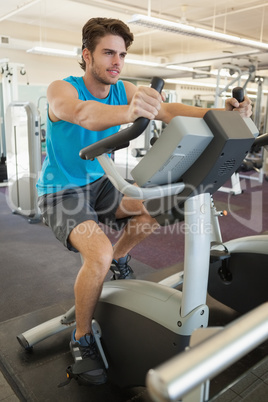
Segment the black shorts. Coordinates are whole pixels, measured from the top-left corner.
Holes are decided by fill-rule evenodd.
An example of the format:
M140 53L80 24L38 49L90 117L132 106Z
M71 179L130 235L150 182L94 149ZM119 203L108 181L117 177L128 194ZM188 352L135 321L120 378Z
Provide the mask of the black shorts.
M115 214L122 199L123 195L115 188L107 177L103 177L85 186L65 190L55 193L42 195L38 199L38 204L44 223L50 227L58 240L64 244L70 250L78 252L68 241L69 234L77 225L88 220L92 220L98 223L100 222L111 227L116 230L121 230L126 224L130 217L122 219L116 219Z

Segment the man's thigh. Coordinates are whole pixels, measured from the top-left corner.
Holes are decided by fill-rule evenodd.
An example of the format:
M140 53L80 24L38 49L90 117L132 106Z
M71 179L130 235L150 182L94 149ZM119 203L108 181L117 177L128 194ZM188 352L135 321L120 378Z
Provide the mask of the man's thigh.
M104 233L100 227L94 220L88 220L80 223L72 229L69 235L68 241L70 245L80 252L83 256L89 254L87 253L97 254L97 251L102 250L101 253L105 252L105 247L106 243L110 243L107 237Z

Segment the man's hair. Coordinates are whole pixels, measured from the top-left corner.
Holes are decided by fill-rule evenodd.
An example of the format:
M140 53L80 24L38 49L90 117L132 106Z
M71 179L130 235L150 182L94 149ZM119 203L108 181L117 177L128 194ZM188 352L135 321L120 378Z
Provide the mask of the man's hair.
M106 18L92 18L85 24L82 30L82 49L87 48L92 55L98 43L101 38L107 35L114 35L122 37L125 43L126 49L128 49L132 43L134 38L129 28L125 23L118 19ZM81 68L85 71L86 65L82 55L82 60L80 63Z

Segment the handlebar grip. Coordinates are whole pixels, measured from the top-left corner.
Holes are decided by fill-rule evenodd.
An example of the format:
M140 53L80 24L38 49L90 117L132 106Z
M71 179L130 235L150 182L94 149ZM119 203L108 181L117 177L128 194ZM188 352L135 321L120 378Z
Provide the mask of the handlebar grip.
M79 154L82 159L92 160L96 157L101 155L104 153L111 153L111 152L128 146L130 141L136 138L141 135L148 125L150 120L144 117L140 117L129 127L120 131L89 146L82 149ZM151 81L151 87L155 89L160 93L163 88L164 84L164 80L158 77L154 77Z
M153 77L151 81L151 87L158 91L160 94L164 86L164 80L158 77Z
M233 98L237 99L239 103L243 102L244 100L244 89L241 87L235 87L232 92L232 94Z

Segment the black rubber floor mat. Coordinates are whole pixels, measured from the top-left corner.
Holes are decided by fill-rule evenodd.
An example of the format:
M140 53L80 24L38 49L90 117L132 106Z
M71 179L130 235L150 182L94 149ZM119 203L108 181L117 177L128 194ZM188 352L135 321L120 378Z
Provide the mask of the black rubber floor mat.
M0 357L1 367L9 382L21 401L34 402L59 402L63 401L80 402L88 401L101 402L147 402L151 401L145 388L140 387L125 389L121 389L108 383L100 386L91 387L79 385L74 379L68 385L59 388L58 385L66 380L66 368L73 363L69 348L71 329L65 331L51 337L34 346L33 350L30 352L25 351L18 343L16 336L38 324L62 314L71 306L57 305L0 323L0 340L1 348Z

